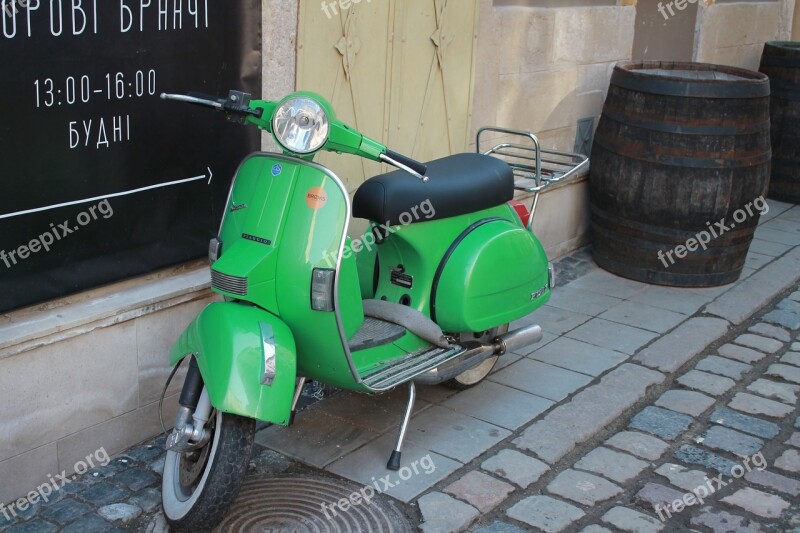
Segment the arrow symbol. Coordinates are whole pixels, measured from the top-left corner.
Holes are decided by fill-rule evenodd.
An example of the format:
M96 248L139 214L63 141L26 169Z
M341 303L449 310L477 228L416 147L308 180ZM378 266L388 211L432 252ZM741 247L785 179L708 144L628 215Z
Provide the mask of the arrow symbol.
M87 203L112 198L135 194L155 189L174 186L199 180L208 178L208 184L210 184L213 174L209 166L207 168L209 176L204 175L148 186L130 190L114 193L73 201L31 209L5 214L0 214L0 219L4 219L39 212L65 207Z

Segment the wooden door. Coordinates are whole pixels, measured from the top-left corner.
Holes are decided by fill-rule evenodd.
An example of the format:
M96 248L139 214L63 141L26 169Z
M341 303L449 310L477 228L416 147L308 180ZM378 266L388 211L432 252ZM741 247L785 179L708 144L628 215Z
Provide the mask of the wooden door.
M361 0L345 9L337 1L335 11L329 1L324 10L317 0L300 0L297 72L297 89L318 92L331 101L340 118L367 135L376 139L397 151L423 161L466 150L471 113L477 0ZM386 170L385 166L353 157L323 154L317 159L338 173L352 193L367 177Z

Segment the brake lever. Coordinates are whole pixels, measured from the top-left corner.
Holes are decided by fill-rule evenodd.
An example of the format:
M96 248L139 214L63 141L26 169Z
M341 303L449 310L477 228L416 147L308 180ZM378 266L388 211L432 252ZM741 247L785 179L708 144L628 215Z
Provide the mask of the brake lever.
M251 115L257 118L261 118L263 114L263 109L259 108L253 109L249 107L250 99L250 94L238 91L230 91L228 99L223 99L201 93L191 92L187 95L161 93L161 99L168 100L178 101L215 109L219 111L225 111L227 120L237 122L243 122L246 115Z
M199 95L199 93L191 93L188 95L177 94L161 93L160 98L166 100L178 101L206 107L210 107L219 110L223 110L223 101L206 95Z

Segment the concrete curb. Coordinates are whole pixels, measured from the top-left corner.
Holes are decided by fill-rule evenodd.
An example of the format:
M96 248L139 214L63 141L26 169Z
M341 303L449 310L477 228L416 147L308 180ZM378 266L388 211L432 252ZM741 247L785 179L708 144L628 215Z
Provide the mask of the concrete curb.
M800 247L796 247L772 262L720 296L704 308L705 313L726 319L735 325L739 325L766 305L779 294L797 283L800 278Z

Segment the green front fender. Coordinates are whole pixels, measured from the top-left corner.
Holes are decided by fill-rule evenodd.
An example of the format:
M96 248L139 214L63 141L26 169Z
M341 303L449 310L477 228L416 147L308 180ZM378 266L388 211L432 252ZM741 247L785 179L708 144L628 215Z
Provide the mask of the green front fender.
M292 332L282 320L262 309L247 304L223 302L209 304L185 330L171 350L170 362L172 366L190 354L195 356L212 404L215 408L225 412L283 425L288 425L296 379L296 349ZM269 386L262 384L266 364L274 349L274 378Z

